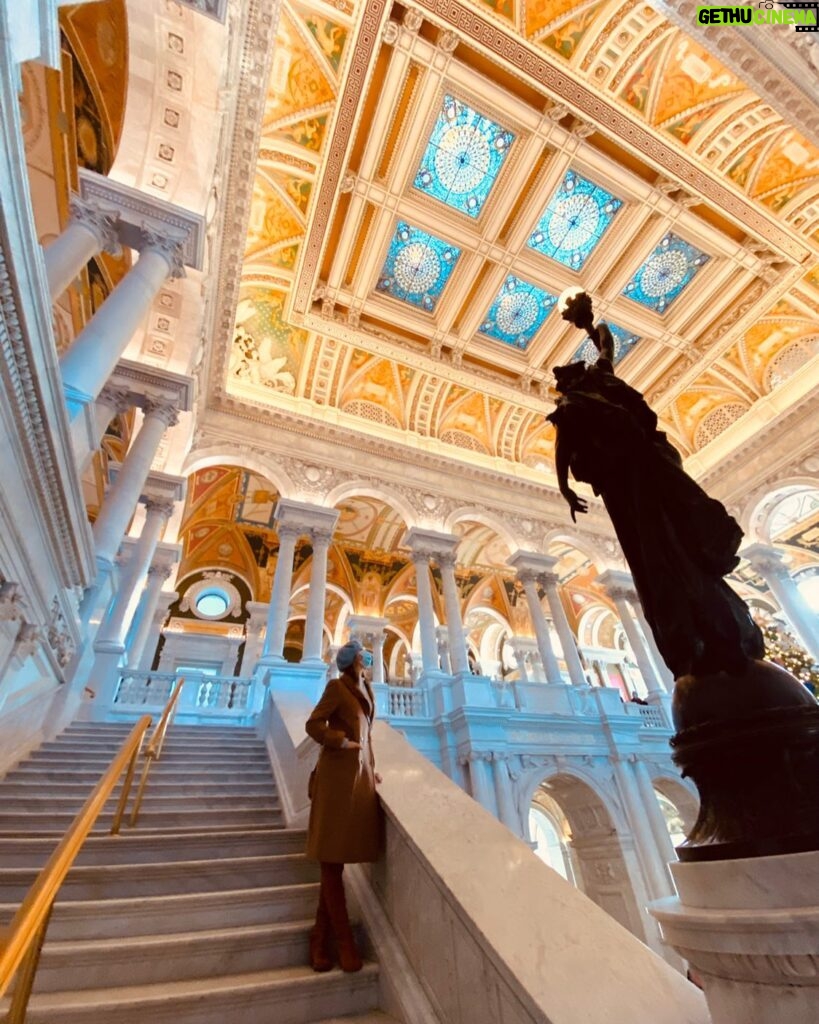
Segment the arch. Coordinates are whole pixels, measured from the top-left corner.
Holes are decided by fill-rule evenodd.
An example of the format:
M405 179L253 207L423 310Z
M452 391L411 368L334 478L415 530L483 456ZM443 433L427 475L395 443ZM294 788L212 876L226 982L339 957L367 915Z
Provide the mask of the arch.
M275 486L281 497L293 499L296 488L291 479L280 466L246 450L224 446L214 446L192 450L185 459L181 472L186 478L201 470L218 466L228 466L250 470L267 479Z
M253 595L255 591L253 582L248 578L246 574L232 567L227 568L226 566L218 564L211 565L202 565L190 570L186 571L185 574L177 579L174 585L176 591L181 593L180 589L190 577L200 575L205 572L216 571L224 573L228 573L239 578L246 585L251 596L249 600L254 600Z
M417 517L408 502L402 497L384 487L375 486L369 483L350 481L339 485L329 492L324 499L324 504L329 508L335 508L340 502L353 497L369 497L380 501L400 514L407 528L417 525Z
M567 544L586 556L592 563L599 574L608 568L620 567L620 563L613 557L608 557L592 542L585 537L581 537L563 528L554 528L545 534L542 544L542 550L547 553L552 544Z
M677 809L683 821L686 833L690 833L697 819L699 812L699 800L694 787L685 780L655 769L651 779L654 789L668 799Z
M448 515L443 525L444 532L453 533L455 525L460 522L470 521L478 523L494 531L506 544L512 553L522 547L521 543L513 534L507 525L495 515L482 509L474 507L460 507Z
M538 806L538 791L544 791L565 815L571 830L570 848L573 862L577 866L579 886L589 898L640 939L647 941L640 910L641 899L637 896L633 882L634 865L630 865L619 835L626 832L619 813L592 775L574 767L560 768L546 774L537 773L530 783L524 818L528 823L528 811L531 806Z
M770 532L771 519L779 505L788 498L802 491L819 490L819 480L806 474L800 474L791 476L779 482L773 487L767 486L749 497L740 513L739 521L746 535L746 545L755 542L772 543Z

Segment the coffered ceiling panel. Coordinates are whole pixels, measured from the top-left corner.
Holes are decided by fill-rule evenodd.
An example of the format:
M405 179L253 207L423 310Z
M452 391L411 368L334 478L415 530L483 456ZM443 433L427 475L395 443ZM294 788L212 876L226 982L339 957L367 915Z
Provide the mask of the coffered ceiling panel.
M464 459L543 477L553 466L553 437L543 418L553 405L551 366L593 354L587 341L552 308L561 290L578 284L593 294L597 314L612 324L619 373L649 395L674 441L688 454L703 447L816 357L813 327L819 306L819 152L702 47L644 3L503 2L283 3L255 181L241 295L230 358L216 368L220 388L252 407L271 403L319 423L340 425Z

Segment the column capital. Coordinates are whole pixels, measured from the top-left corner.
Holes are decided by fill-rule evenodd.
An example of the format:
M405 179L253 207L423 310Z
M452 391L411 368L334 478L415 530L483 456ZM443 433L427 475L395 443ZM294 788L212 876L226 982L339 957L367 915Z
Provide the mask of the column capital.
M166 499L147 497L144 502L146 509L148 515L154 514L168 520L173 513L175 508L175 502Z
M282 523L276 525L276 532L279 539L280 543L287 539L295 542L304 535L306 531L300 526L293 524Z
M141 255L149 251L157 253L165 260L169 267L168 276L172 279L177 279L185 276L184 251L186 238L177 234L170 229L162 231L154 224L144 222L141 227L141 243L139 250Z
M409 548L413 562L418 555L427 559L433 558L440 562L449 555L455 556L461 539L458 535L444 533L432 530L426 530L413 526L405 535L401 543L402 547Z
M313 530L321 531L326 529L331 535L338 521L340 513L338 509L280 498L277 503L274 513L275 528L278 532L285 526L298 528L300 536L306 534L312 534Z
M772 577L784 579L790 578L790 572L783 560L783 552L773 546L760 543L755 543L739 551L740 557L746 559L754 570L764 577Z
M633 579L630 573L618 570L609 569L597 576L597 582L601 585L612 600L627 600L635 603L639 600Z
M537 579L546 574L553 573L558 562L558 558L536 552L527 551L520 549L509 557L506 564L515 569L523 581L522 571L537 573Z
M481 762L490 763L493 758L493 752L489 751L470 751L467 757L469 762Z
M449 551L445 552L439 552L434 555L434 557L441 569L445 568L454 570L456 563L456 555L454 551Z
M118 256L122 253L117 231L120 215L117 209L105 206L97 201L73 194L69 200L70 222L80 225L93 234L96 239L100 249L114 256Z
M97 403L110 406L116 416L127 411L135 405L135 400L133 395L129 389L117 385L110 382L104 386L97 399Z
M333 528L314 526L307 531L312 541L313 547L328 547L332 541L333 535Z
M146 420L149 417L160 420L165 424L166 429L175 426L179 421L179 413L176 404L168 399L158 398L147 398L142 406Z
M156 565L158 564L152 564L149 568L147 574L149 578L160 578L164 581L170 578L173 571L173 567L166 564Z
M516 575L518 580L525 586L529 584L536 584L540 582L544 573L534 568L529 568L528 567L518 569Z

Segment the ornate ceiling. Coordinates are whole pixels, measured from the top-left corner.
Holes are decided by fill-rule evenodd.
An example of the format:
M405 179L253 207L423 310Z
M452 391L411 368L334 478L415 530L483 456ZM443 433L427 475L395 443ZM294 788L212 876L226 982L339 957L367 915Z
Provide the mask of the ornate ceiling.
M553 310L555 295L578 283L593 294L598 315L614 324L622 376L646 392L683 454L695 453L812 363L819 349L819 150L693 40L644 3L503 2L331 3L283 1L266 104L232 349L212 367L214 390L250 406L273 405L320 423L345 426L431 451L536 477L552 473L553 437L542 416L552 407L550 367L577 357L583 338Z

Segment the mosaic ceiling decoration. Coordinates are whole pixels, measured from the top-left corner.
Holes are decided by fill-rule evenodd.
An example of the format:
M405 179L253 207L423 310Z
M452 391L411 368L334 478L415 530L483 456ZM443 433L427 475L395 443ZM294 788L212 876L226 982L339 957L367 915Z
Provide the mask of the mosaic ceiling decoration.
M614 357L613 362L616 366L640 341L640 337L610 321L606 321L613 337L614 345ZM591 339L587 339L576 351L572 360L582 360L588 363L595 363L598 357L598 351Z
M378 436L400 429L405 444L471 462L501 458L541 479L553 471L553 436L543 418L552 406L550 366L594 354L578 332L550 312L554 296L579 281L611 324L624 379L644 391L683 454L698 451L775 389L785 388L819 357L819 150L706 51L650 6L539 0L521 4L465 0L471 15L456 25L444 0L386 6L381 19L374 5L283 0L252 203L233 353L219 369L219 385L246 403L280 405L310 419ZM567 68L590 97L586 108L567 111L554 84ZM644 239L663 239L651 252Z
M525 350L532 339L542 326L557 301L557 297L510 274L495 299L479 329L481 334Z
M560 187L552 197L528 243L529 247L577 271L581 269L598 244L623 203L604 189L570 170L566 174Z
M453 208L474 218L478 217L498 176L515 137L511 132L465 104L446 95L414 181L414 187Z
M377 290L409 304L420 307L427 312L432 312L461 254L459 248L415 227L399 221L389 248L388 254L377 283Z
M708 260L709 256L690 243L669 232L640 267L624 289L624 295L649 309L662 314L691 282L699 270Z

